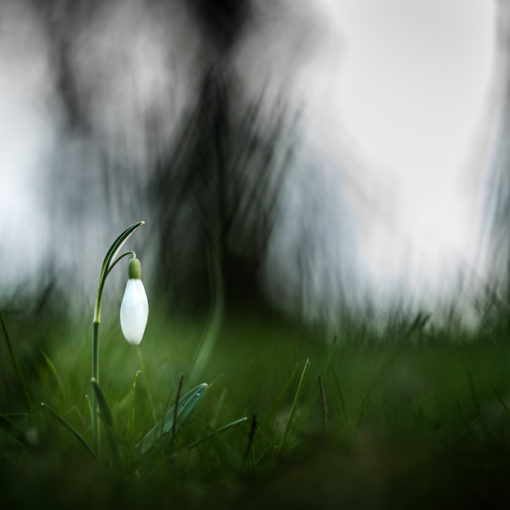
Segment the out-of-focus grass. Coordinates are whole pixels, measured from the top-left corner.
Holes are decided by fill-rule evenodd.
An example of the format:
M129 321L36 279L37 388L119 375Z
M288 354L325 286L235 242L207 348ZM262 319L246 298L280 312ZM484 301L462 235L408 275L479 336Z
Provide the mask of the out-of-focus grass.
M153 310L141 348L146 370L138 375L133 393L133 380L141 365L135 349L124 341L117 321L103 323L100 340L101 386L112 411L117 438L126 455L122 468L99 467L72 434L42 409L32 413L30 418L6 413L6 419L21 432L17 439L6 427L0 428L0 501L3 508L26 505L92 507L96 506L177 508L196 507L221 508L395 508L453 506L508 506L510 491L506 488L510 467L510 346L506 328L487 328L471 336L444 329L411 331L404 327L377 331L364 324L340 329L335 337L280 319L242 315L227 319L200 380L188 380L206 319L174 317ZM90 325L87 319L30 321L6 315L6 322L35 402L46 401L89 441L91 432L87 397L90 393ZM199 382L213 383L177 436L174 447L163 452L151 452L144 461L134 457L130 446L155 424L146 388L150 386L156 418L172 407L180 375L184 375L183 394ZM24 397L2 341L0 413L25 412ZM306 359L312 362L286 440L278 451ZM249 419L209 438L214 430L245 416ZM250 434L254 413L258 424L249 450ZM322 401L317 377L322 377L327 406ZM208 438L194 448L189 446L203 438Z

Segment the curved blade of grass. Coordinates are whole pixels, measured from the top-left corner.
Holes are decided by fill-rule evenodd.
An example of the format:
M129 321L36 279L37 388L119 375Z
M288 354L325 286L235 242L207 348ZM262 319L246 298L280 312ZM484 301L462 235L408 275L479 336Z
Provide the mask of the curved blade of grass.
M33 408L33 404L30 392L25 378L17 357L11 342L5 323L2 313L0 311L0 322L9 353L21 387L23 392L27 407L29 411Z
M0 413L0 416L7 419L15 419L19 420L28 418L30 417L30 413L22 412L9 412L5 413Z
M225 431L249 420L246 416L239 419L233 421L221 427L204 437L196 441L189 445L190 449L195 447L207 440L215 436L220 433Z
M259 430L264 427L267 422L271 419L278 409L282 401L297 373L298 369L297 363L295 366L280 392L276 398L267 414L263 418L260 423L258 427Z
M92 386L96 396L101 414L101 417L106 426L113 428L113 419L105 397L96 380L92 378Z
M114 425L112 416L105 397L96 380L92 378L92 385L96 398L99 410L99 415L105 426L105 433L111 452L113 464L117 464L119 458L117 441L114 432Z
M309 359L307 359L300 379L294 400L288 420L283 434L280 442L277 449L277 455L281 452L291 426L297 407L299 403L308 372L310 368L311 364Z
M510 414L510 409L509 407L497 391L495 387L492 384L491 386L493 392L499 402L508 414Z
M175 428L177 433L182 425L187 419L191 413L205 394L208 388L208 383L202 383L193 390L189 392L183 397L179 403L178 410L176 427ZM172 425L173 428L173 422Z
M60 396L63 400L64 399L65 393L62 381L58 371L55 365L49 357L48 357L42 350L41 353L44 358L47 365L49 369L56 381L59 390Z
M19 442L24 445L26 445L26 443L23 431L13 424L7 419L4 416L0 415L0 427L5 431L12 437Z
M137 228L145 223L144 221L140 221L127 228L117 237L108 250L103 261L102 267L101 276L109 270L110 262L114 259L128 239Z
M251 454L252 463L252 467L254 463L253 450L253 443L255 436L257 428L257 415L253 414L251 422L250 432L249 433L247 447L245 451L244 458L245 463Z
M172 426L172 434L171 438L172 448L173 449L174 444L177 430L176 428L178 417L179 406L180 396L182 389L183 382L184 378L184 375L181 375L180 378L176 396L176 399L174 407L174 416Z
M225 400L227 392L227 388L223 388L217 403L213 417L211 420L210 425L210 426L213 430L216 426L217 421Z
M41 406L48 410L49 413L62 425L69 430L95 460L98 461L98 459L95 453L91 447L81 434L68 422L58 413L54 410L46 403L42 402Z
M344 419L345 423L349 423L350 419L346 408L345 401L340 383L334 366L332 364L331 370L333 377L334 382L338 401L340 409Z
M175 406L171 407L162 418L160 422L155 425L136 445L140 450L142 454L146 452L154 446L161 437L172 431L174 422ZM186 420L197 405L204 395L208 387L207 383L202 383L194 388L180 399L177 410L177 420L175 429L176 433Z

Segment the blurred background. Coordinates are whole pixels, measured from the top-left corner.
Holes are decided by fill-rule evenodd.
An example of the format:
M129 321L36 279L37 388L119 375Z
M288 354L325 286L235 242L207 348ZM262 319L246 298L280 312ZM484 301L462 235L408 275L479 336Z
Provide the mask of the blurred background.
M0 217L1 303L11 308L64 295L71 309L92 301L104 252L121 229L143 218L147 223L130 242L142 261L149 298L170 310L195 311L207 307L218 295L232 309L279 310L309 321L337 322L345 312L384 314L391 310L424 311L437 318L454 308L468 324L476 321L487 305L506 301L510 247L510 155L508 150L510 15L508 0L365 0L274 0L266 3L247 0L111 0L0 0ZM115 284L122 286L126 276L118 270Z

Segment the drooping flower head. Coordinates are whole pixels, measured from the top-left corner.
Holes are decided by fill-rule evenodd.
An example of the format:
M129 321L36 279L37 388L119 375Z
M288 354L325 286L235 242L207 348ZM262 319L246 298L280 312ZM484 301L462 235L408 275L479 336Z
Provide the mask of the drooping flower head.
M144 287L141 278L141 264L138 258L134 257L129 261L128 272L129 276L122 302L120 312L120 318L121 328L124 336L130 344L137 345L141 343L147 322L148 316L148 302Z

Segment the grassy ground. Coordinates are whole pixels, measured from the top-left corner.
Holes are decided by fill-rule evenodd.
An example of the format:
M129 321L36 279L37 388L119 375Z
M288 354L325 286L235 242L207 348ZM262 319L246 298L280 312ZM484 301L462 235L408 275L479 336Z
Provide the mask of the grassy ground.
M30 390L34 406L29 413L5 344L1 343L0 505L4 508L32 506L44 507L233 508L423 508L427 507L506 508L510 505L510 360L510 344L506 327L487 326L471 337L448 330L422 330L401 326L377 332L359 323L328 335L287 321L246 315L228 319L224 324L203 373L193 375L192 366L205 322L199 318L188 320L153 312L139 352L123 340L118 322L104 323L100 334L101 386L112 413L114 449L110 448L108 431L104 424L99 464L74 435L40 404L43 400L90 443L90 335L89 318L69 320L39 319L5 314L6 324ZM180 374L185 375L181 397L200 382L209 382L208 390L173 436L172 428L143 456L135 444L163 416L172 417ZM230 429L213 433L234 422Z

